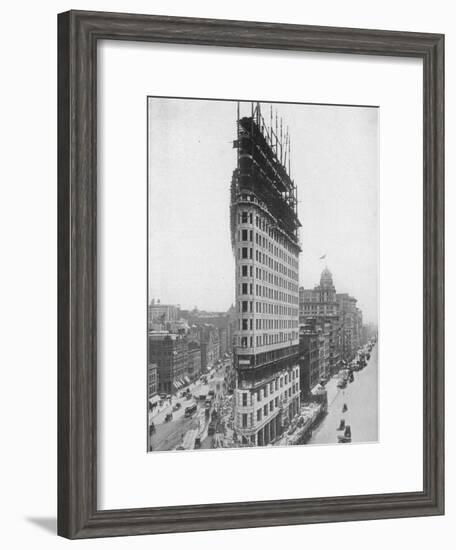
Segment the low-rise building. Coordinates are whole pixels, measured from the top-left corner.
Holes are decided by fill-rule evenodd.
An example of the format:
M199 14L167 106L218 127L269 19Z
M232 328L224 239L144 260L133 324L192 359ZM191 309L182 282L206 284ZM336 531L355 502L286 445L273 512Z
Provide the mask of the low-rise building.
M158 372L158 389L159 393L164 393L171 394L175 392L187 383L188 351L188 346L187 341L184 336L163 331L155 332L151 331L149 334L149 363L156 363Z

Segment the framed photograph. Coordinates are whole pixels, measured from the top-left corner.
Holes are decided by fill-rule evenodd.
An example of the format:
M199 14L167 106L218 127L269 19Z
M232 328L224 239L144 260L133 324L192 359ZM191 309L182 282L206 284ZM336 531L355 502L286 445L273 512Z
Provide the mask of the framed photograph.
M67 539L436 515L444 514L444 36L433 34L94 12L70 11L58 16L58 83L59 383L58 532Z

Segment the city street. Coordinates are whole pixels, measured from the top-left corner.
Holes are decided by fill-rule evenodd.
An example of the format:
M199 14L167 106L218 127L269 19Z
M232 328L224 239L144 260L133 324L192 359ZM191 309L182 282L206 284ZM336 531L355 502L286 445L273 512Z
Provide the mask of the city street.
M314 431L312 436L307 444L332 444L337 443L337 436L343 432L337 431L341 418L345 419L346 424L351 426L352 442L374 442L378 440L378 346L376 345L372 350L370 359L364 369L354 373L354 383L348 383L345 389L336 389L337 380L333 377L328 384L328 413L322 422ZM341 413L344 402L348 408L345 413Z
M155 432L149 440L153 451L163 451L181 449L193 449L196 437L200 439L200 448L209 449L223 441L223 434L207 434L211 417L205 414L205 399L210 391L214 391L214 400L209 413L217 410L219 420L227 422L231 405L230 396L226 396L225 374L230 361L227 360L207 373L207 384L200 379L188 386L192 396L190 400L181 396L182 390L165 403L149 413L149 421L155 424ZM351 426L352 442L368 442L377 441L378 437L377 391L378 385L378 353L376 345L372 350L370 359L364 369L354 373L354 381L343 389L337 388L338 376L331 378L326 385L328 400L328 413L315 429L307 444L335 444L342 432L337 430L342 418ZM185 418L185 408L194 405L198 406L196 412L190 417ZM170 412L174 417L166 423L165 418ZM178 410L172 411L177 402L181 405ZM347 411L342 413L344 402L347 406Z
M215 395L211 413L225 390L224 386L226 369L229 365L229 360L225 360L218 368L214 367L206 374L207 384L203 383L200 379L188 386L192 396L190 400L180 396L185 387L174 396L165 402L162 407L158 407L149 413L149 426L152 421L155 426L155 431L149 441L153 451L160 451L173 450L180 446L187 448L193 448L194 439L200 436L202 448L211 448L212 436L208 436L207 431L210 419L205 414L205 400L198 397L203 396L208 396L209 391L213 391ZM185 418L185 409L195 404L197 405L197 411L190 417ZM166 416L172 412L172 421L165 422ZM176 412L173 408L178 402L181 406Z

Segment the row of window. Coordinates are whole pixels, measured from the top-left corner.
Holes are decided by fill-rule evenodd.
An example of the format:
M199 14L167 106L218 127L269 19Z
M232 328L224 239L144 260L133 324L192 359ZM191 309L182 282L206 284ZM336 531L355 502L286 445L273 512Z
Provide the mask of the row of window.
M332 313L334 312L334 308L330 307L311 305L313 306L308 305L310 306L305 306L301 307L300 312L301 315L306 315L306 314L319 312L321 313L325 312L328 313Z
M258 249L255 249L255 260L260 263L275 271L276 272L288 277L293 280L298 281L298 272L294 270L289 268L284 264L280 262L273 259L272 257ZM253 248L250 246L238 246L238 260L245 259L253 260ZM296 292L298 292L298 285L296 285Z
M298 308L281 304L274 304L263 301L255 300L240 300L238 303L238 309L239 313L253 312L253 305L255 302L255 313L259 313L275 315L279 315L293 317L298 317Z
M255 231L255 242L257 245L276 257L280 260L297 269L299 264L291 257L286 254L282 249L278 247L273 245L266 237ZM253 242L253 236L251 230L248 234L249 240ZM242 240L248 240L243 238L245 236L243 232L248 230L242 230L243 234L238 236L242 236Z
M279 333L271 334L264 333L263 335L259 335L255 337L255 341L253 336L236 336L237 346L244 348L248 348L259 347L276 344L288 342L298 339L298 332L294 331L289 332L283 332Z
M304 303L322 302L325 303L336 303L336 301L334 293L330 294L322 293L324 294L313 294L309 296L300 292L300 301Z
M268 345L282 343L286 342L293 339L293 332L284 333L280 332L281 333L270 334L264 333L263 335L259 335L255 337L256 341L256 347L260 347L263 345Z
M283 404L288 402L288 399L291 399L299 390L299 385L295 384L283 393L280 397L278 396L271 400L266 404L262 407L257 409L255 414L257 422L260 422L269 415L273 413L275 409L279 408ZM248 413L242 413L242 427L247 428L253 426L253 417L254 413L246 414ZM250 415L250 424L247 422Z
M256 283L255 288L255 296L265 297L271 300L278 301L285 303L298 303L297 297L282 291L272 289L262 285Z
M285 329L298 328L298 321L289 319L267 319L255 318L255 330L276 330ZM253 318L244 318L239 319L238 326L239 330L253 330Z
M265 247L269 247L271 244L271 250L275 255L284 259L291 265L297 268L298 264L298 250L296 246L290 243L289 239L285 237L278 231L275 228L264 216L256 215L255 218L255 225L258 229L266 234L271 239L271 243L268 238L265 242ZM238 223L253 225L253 215L252 211L244 210L238 212ZM278 244L292 255L288 256L281 248L274 245L272 241ZM290 259L286 259L287 256Z
M257 228L267 234L271 239L289 252L292 256L289 256L280 248L274 246L273 252L282 259L286 260L288 264L298 269L298 254L299 252L296 246L291 244L287 238L277 231L274 227L269 224L267 219L260 215L255 216L255 224Z
M290 281L286 281L285 279L280 276L275 275L267 270L256 266L255 271L255 275L257 279L262 280L272 285L277 286L281 288L286 288L291 291L298 292L298 285Z
M287 395L287 393L290 389L293 393L299 390L299 367L295 367L290 371L282 374L275 379L265 385L254 392L245 391L239 394L242 396L240 398L238 393L238 399L240 399L239 405L245 407L253 405L255 400L258 403L269 396L273 396L276 393L282 393L282 397ZM285 395L281 390L290 383L291 387L285 389Z
M285 315L293 317L298 317L298 308L293 307L279 304L273 304L268 302L256 300L255 305L256 313L270 314L277 315Z
M266 287L265 286L256 284L255 287L255 295L266 298L270 300L279 301L283 303L296 304L298 301L297 297L293 295ZM239 294L244 296L253 295L253 283L239 283Z
M241 415L241 422L242 428L249 428L254 426L253 419L253 413L247 414L245 413ZM267 418L268 412L268 408L266 405L263 410L263 412L261 409L257 410L256 417L257 422L261 422L262 418ZM271 413L274 409L274 404L272 404L272 410L270 407L269 410ZM250 423L249 420L249 416L250 418ZM264 417L263 416L264 413Z
M298 292L298 285L289 281L287 281L283 278L279 276L275 275L267 270L259 267L255 267L255 275L256 279L263 280L267 283L277 286L281 288L286 288L291 291ZM241 264L239 267L239 277L253 277L253 265Z
M298 328L298 320L288 319L269 319L255 318L255 327L258 331L258 329L267 329L272 330L285 329Z

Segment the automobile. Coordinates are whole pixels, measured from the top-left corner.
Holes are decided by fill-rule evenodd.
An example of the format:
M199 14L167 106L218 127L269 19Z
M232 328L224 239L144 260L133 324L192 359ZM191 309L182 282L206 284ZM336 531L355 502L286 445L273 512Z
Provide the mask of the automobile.
M167 413L169 414L166 414L165 418L165 422L168 422L172 420L173 418L173 414L171 413Z
M193 415L197 410L197 405L195 404L192 405L185 408L184 416L187 418Z
M166 393L160 393L159 396L161 400L167 399L165 398L167 397Z
M178 401L173 407L173 411L176 411L180 409L181 407L181 405Z
M215 394L214 390L210 390L208 393L208 397L209 396L213 397Z
M166 400L169 400L170 401L172 397L170 397L172 396L168 394L167 396L166 394Z

